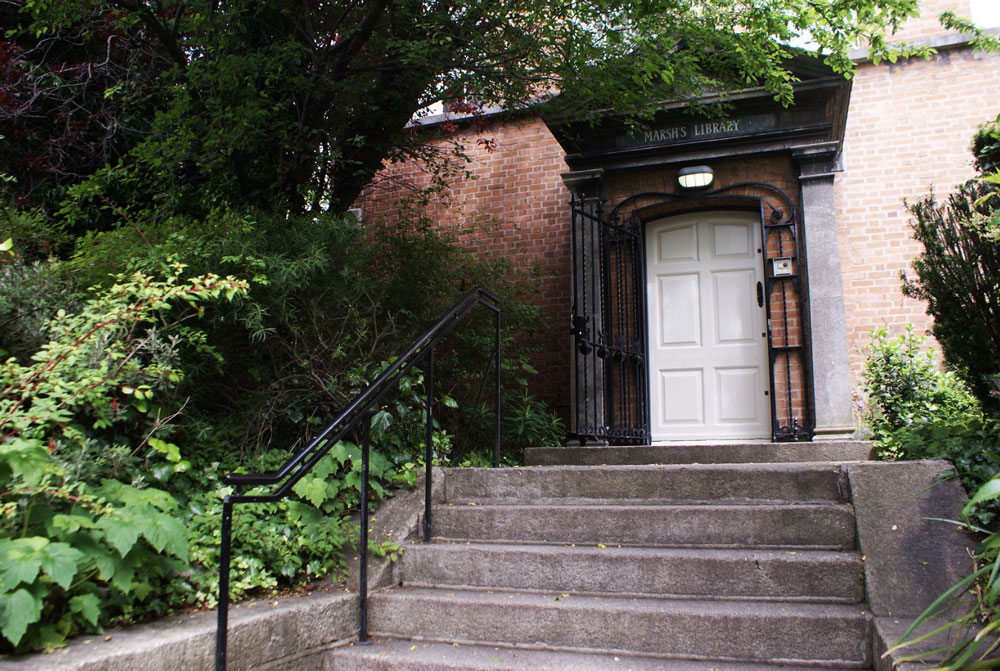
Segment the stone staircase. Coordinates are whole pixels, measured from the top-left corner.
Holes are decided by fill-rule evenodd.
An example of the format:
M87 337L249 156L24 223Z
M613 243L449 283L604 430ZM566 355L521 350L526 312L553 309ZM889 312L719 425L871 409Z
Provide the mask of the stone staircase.
M800 445L565 449L531 450L528 461L548 465L511 469L447 469L442 500L432 508L433 544L408 544L396 570L399 586L370 596L371 645L350 645L327 654L325 671L484 669L514 670L661 669L872 669L872 619L865 601L863 561L856 548L855 519L844 462L866 458L867 445Z

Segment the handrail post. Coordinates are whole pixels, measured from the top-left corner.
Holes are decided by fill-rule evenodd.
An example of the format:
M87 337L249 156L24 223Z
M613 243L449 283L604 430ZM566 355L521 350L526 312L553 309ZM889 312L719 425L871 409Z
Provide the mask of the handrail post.
M500 464L500 428L501 406L501 332L500 313L498 309L496 313L495 324L495 340L494 344L495 354L495 406L494 429L494 467L498 468Z
M220 540L219 589L219 597L217 621L215 667L216 671L226 671L227 663L227 648L228 614L230 591L229 587L230 579L231 549L232 517L232 503L229 496L225 496L223 500L221 536Z
M433 440L433 408L434 386L434 357L433 348L429 348L427 356L427 370L425 379L426 405L425 430L425 506L423 522L423 543L429 543L431 535L432 470L433 452L432 446Z
M359 644L365 644L369 642L368 632L367 609L368 581L367 576L368 552L368 538L369 534L368 523L368 497L369 461L371 412L363 414L362 460L360 512L361 522L359 552Z

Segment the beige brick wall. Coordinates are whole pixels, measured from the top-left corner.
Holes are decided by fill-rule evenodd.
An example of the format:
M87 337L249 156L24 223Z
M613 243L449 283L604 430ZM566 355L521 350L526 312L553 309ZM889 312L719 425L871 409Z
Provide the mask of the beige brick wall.
M921 11L919 16L906 22L892 38L893 42L912 41L943 35L947 32L941 27L938 17L942 12L950 10L956 14L967 18L971 16L971 5L970 0L922 0L921 5Z
M915 200L932 191L944 196L956 185L973 176L968 146L976 126L1000 113L1000 55L976 54L967 49L944 51L930 61L913 60L892 65L861 65L855 78L847 124L844 153L844 172L837 177L835 185L837 217L852 372L856 380L862 364L862 353L872 328L884 325L896 333L911 321L921 333L931 326L923 303L902 296L899 274L919 251L919 245L912 239L903 200Z

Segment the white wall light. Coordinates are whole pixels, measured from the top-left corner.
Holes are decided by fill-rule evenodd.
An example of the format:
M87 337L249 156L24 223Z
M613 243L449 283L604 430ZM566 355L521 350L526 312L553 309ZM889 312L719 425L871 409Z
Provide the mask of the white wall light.
M703 166L691 166L680 169L677 177L679 185L683 189L696 189L705 188L711 185L714 180L714 172L710 167L702 165Z

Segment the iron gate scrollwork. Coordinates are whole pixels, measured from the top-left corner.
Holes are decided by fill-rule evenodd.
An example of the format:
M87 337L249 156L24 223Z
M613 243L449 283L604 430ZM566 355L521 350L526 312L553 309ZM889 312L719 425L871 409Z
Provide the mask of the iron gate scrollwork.
M621 220L616 217L606 217L600 199L574 194L571 204L571 225L573 265L571 332L573 336L573 411L571 436L581 443L644 444L650 439L648 418L643 226L639 218L633 215Z

